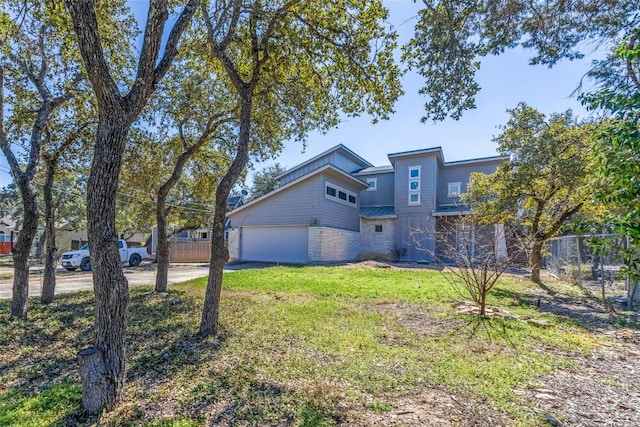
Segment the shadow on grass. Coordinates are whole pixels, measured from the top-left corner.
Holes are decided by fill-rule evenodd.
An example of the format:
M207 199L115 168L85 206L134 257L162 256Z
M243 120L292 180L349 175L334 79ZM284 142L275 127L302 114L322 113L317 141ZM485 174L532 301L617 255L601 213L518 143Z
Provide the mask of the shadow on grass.
M529 307L535 306L539 312L556 315L563 320L563 322L591 330L596 329L611 329L615 326L617 319L613 316L609 309L602 307L596 299L589 295L585 295L579 297L561 294L547 287L543 284L535 284L546 290L548 296L541 296L531 293L513 291L501 289L494 289L491 296L504 300L510 300L512 306Z

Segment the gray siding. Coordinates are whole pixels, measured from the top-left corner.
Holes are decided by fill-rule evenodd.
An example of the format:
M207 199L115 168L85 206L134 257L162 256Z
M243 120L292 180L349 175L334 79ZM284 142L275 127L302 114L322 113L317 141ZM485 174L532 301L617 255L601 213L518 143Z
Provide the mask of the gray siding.
M434 217L427 215L404 215L397 218L395 222L395 232L394 247L407 248L407 255L400 260L414 262L420 260L434 261L435 243L434 239L435 227L435 222Z
M245 226L280 225L309 225L314 219L318 220L319 211L324 200L324 190L322 177L318 175L313 177L260 201L237 212L232 212L228 215L231 219L233 228Z
M436 206L437 170L437 160L435 152L418 157L398 159L395 163L395 207L397 215L431 215ZM420 181L420 205L409 205L409 166L421 166Z
M347 157L338 150L329 153L304 166L285 175L280 178L280 186L284 185L321 167L327 164L330 164L348 173L355 172L361 170L363 166Z
M479 172L487 174L493 173L502 162L500 159L495 161L490 161L473 163L469 163L457 165L445 165L440 171L440 173L437 196L437 205L456 204L460 201L458 197L448 197L448 183L461 182L461 194L467 191L470 174L473 172Z
M391 206L394 204L395 192L395 175L393 172L387 173L373 175L359 176L357 177L365 182L369 178L377 178L377 190L373 191L363 190L360 194L360 202L361 206Z
M318 225L353 231L359 231L359 208L360 204L359 197L359 188L355 188L355 186L341 177L333 174L323 174L323 182L322 189L320 194L322 199L320 203L319 216L319 224ZM325 197L325 188L324 184L328 182L341 187L355 194L358 202L354 205L342 203L334 199Z

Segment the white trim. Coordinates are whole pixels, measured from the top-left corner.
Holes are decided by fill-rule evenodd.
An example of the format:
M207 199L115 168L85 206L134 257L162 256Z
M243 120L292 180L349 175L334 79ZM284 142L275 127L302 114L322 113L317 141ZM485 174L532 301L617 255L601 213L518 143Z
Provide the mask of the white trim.
M368 187L366 191L377 191L377 178L367 178L366 180ZM373 182L373 185L370 184L370 182Z
M415 165L411 166L408 166L408 206L416 206L421 204L421 175L421 165ZM418 173L417 176L413 177L411 175L412 171L415 171L416 169ZM413 183L417 184L417 189L412 189L411 187ZM417 196L416 202L411 200L412 196Z
M448 190L447 197L451 198L455 198L460 196L462 192L462 183L460 182L450 182L446 185L448 185ZM451 189L454 185L458 187L458 192L456 193L452 192Z
M345 204L354 208L358 208L358 196L354 193L344 188L329 181L325 181L324 190L324 197L329 200L335 201L340 203ZM336 191L336 195L334 196L327 193L327 190L329 187ZM338 196L341 193L345 194L346 199L342 199ZM355 202L351 202L349 198L355 198Z

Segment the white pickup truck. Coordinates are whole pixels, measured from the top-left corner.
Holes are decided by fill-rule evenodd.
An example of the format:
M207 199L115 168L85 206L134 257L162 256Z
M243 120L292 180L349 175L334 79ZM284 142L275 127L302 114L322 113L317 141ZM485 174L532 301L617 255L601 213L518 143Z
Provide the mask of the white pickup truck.
M61 257L60 261L63 267L70 271L75 271L78 267L83 271L90 271L91 267L88 244L84 244L79 250L64 252ZM145 247L129 247L126 241L120 239L118 243L121 261L123 263L127 262L131 267L135 267L139 265L143 259L150 258Z

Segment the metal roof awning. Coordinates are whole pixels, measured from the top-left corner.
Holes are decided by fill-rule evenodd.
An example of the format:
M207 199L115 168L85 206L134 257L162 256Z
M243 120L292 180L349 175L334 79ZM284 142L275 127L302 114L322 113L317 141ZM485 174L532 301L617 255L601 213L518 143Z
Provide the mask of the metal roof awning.
M394 208L394 206L382 206L378 207L360 207L360 217L367 219L372 219L397 218Z

